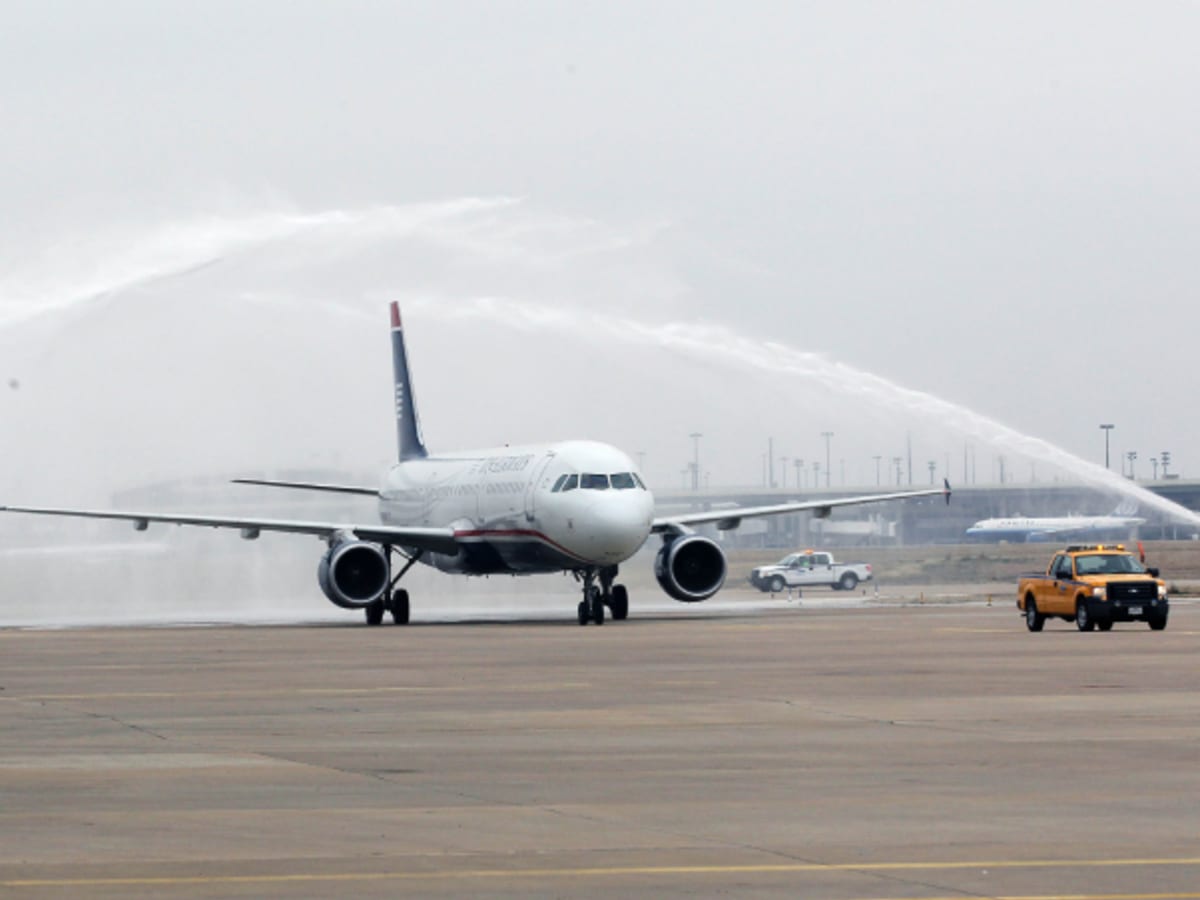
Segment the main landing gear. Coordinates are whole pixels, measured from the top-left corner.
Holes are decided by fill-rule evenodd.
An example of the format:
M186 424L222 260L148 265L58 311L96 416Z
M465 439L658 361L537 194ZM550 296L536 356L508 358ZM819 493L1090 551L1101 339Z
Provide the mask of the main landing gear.
M418 550L414 555L406 558L406 563L395 577L389 579L388 586L382 596L364 607L366 624L370 626L381 625L386 611L390 613L395 625L408 625L410 618L410 606L408 590L395 588L399 581L420 558L424 551ZM392 553L395 548L386 544L385 549L390 566Z
M586 625L589 621L597 625L604 624L606 606L611 612L614 620L625 620L628 615L628 594L624 585L614 585L613 581L618 571L617 566L598 568L591 567L575 572L576 578L583 582L583 598L578 605L577 612L579 625Z

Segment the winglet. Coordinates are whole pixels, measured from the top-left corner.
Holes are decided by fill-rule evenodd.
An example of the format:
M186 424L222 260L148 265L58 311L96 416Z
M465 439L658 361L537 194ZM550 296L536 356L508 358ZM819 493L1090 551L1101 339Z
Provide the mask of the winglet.
M944 491L945 501L948 506L952 493L951 487L948 478L944 478Z
M402 327L401 318L398 302L394 301L390 303L391 322L391 326L394 330Z

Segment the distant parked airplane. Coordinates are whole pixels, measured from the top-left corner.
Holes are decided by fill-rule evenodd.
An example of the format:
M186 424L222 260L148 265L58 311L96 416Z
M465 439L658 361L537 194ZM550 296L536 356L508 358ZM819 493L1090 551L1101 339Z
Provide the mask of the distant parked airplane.
M700 602L720 591L726 576L726 560L720 545L689 527L710 522L725 530L736 528L744 518L810 511L823 518L835 507L936 495L950 496L950 487L865 496L714 510L654 518L654 499L630 458L615 447L594 441L574 441L429 455L420 432L399 310L393 302L391 316L399 461L385 473L382 488L238 478L238 482L292 489L369 495L379 500L380 524L225 517L171 513L0 506L0 511L131 521L141 531L151 522L239 529L243 538L256 539L263 530L316 535L329 545L318 567L319 584L326 597L340 608L365 610L367 624L379 625L388 610L398 625L409 621L409 594L396 584L417 561L448 573L472 575L572 572L582 585L583 597L577 607L579 624L603 624L606 607L616 620L628 617L627 588L614 582L619 566L635 554L653 532L663 538L653 568L662 589L681 602ZM393 572L393 555L399 556L399 572Z
M1126 536L1147 520L1132 515L1137 511L1136 503L1124 502L1109 515L1052 517L1021 517L995 518L978 521L965 531L968 538L984 541L1034 542L1072 538L1084 538L1117 535Z

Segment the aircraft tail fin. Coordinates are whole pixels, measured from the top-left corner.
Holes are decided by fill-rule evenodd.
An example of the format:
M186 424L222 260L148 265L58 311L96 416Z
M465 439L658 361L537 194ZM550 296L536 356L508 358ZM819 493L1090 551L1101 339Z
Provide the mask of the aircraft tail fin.
M408 363L399 307L395 301L390 306L391 322L391 334L394 372L394 391L398 445L398 457L400 461L426 457L428 453L423 442Z
M1138 510L1138 502L1131 498L1122 501L1113 511L1111 515L1119 517L1130 517L1135 516Z

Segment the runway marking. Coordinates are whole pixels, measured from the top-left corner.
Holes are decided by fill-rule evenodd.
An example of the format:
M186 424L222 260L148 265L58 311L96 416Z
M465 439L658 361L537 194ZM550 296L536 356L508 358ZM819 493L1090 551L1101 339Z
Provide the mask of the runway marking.
M1164 866L1200 866L1200 857L1189 858L1078 860L847 863L824 864L818 863L719 865L596 867L520 869L468 869L455 871L323 873L256 875L169 876L0 880L0 888L48 888L238 884L265 884L472 879L560 878L693 875L795 874L799 873L927 871L1074 868L1106 868ZM1200 891L1150 893L995 895L992 900L1200 900ZM908 898L912 900L952 900L951 896L941 897Z

